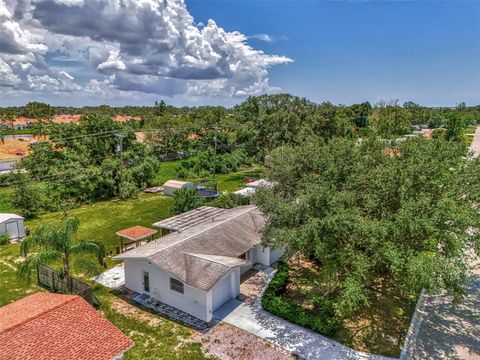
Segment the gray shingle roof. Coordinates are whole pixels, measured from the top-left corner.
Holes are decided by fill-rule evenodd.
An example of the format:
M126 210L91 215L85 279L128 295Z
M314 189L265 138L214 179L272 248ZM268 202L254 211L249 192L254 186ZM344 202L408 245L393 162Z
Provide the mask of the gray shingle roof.
M218 216L214 216L183 231L169 234L154 241L115 257L116 259L145 258L159 266L169 273L179 278L188 285L207 291L233 267L241 265L242 261L237 258L261 241L261 232L265 225L264 217L255 206L241 206L236 208L222 211Z

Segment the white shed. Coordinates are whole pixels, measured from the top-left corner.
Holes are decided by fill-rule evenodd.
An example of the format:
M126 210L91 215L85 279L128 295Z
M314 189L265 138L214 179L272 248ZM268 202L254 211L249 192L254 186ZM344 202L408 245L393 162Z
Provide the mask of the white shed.
M0 213L0 235L6 233L10 234L10 239L15 240L23 239L25 236L24 218L18 215L9 213Z
M177 190L185 188L195 188L194 184L190 182L181 181L177 180L168 180L163 186L164 191L163 189L165 195L169 196L173 196L173 195Z

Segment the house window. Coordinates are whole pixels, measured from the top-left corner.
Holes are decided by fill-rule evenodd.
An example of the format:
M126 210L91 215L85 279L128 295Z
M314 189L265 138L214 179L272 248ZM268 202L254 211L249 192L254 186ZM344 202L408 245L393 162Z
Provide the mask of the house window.
M170 278L170 289L183 294L184 292L184 284L180 281L176 279L172 278Z

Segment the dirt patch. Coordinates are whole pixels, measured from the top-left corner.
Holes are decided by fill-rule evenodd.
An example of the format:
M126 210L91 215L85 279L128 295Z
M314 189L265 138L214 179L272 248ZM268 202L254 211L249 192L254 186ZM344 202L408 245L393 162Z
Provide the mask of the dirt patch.
M207 332L195 334L192 338L192 341L201 343L203 351L207 355L213 355L222 360L281 360L294 359L293 355L281 348L267 341L231 325L224 323L220 323Z
M248 304L253 304L266 282L267 277L265 273L257 271L252 269L243 275L242 276L240 287L240 296L241 300Z
M124 300L119 298L113 298L111 305L111 308L121 314L127 317L133 318L140 321L148 323L149 327L154 327L158 326L165 321L159 317L138 308Z
M29 146L30 142L23 140L12 140L8 139L0 142L0 158L10 158L21 157L29 154Z

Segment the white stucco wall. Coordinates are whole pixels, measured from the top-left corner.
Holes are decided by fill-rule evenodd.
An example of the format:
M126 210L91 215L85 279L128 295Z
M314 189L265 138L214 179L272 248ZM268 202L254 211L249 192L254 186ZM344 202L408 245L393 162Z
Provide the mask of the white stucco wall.
M10 219L0 223L0 235L4 233L9 233L11 239L20 239L25 237L24 219Z
M150 290L149 295L166 304L173 306L194 316L202 320L207 321L211 321L211 306L207 301L207 292L189 286L184 283L184 293L182 294L170 289L170 277L175 278L154 264L149 264L146 259L124 259L125 269L125 287L139 293L145 293L143 286L143 271L147 271L149 274Z
M256 248L256 262L264 265L269 266L279 259L283 254L283 250L281 249L273 249L273 250L269 247L264 247L261 245L257 245Z
M212 311L214 311L224 304L226 302L232 298L237 297L240 293L240 268L232 268L211 290L212 296Z
M270 248L268 247L264 247L261 245L257 245L256 248L256 255L257 263L258 263L269 266L270 264Z

